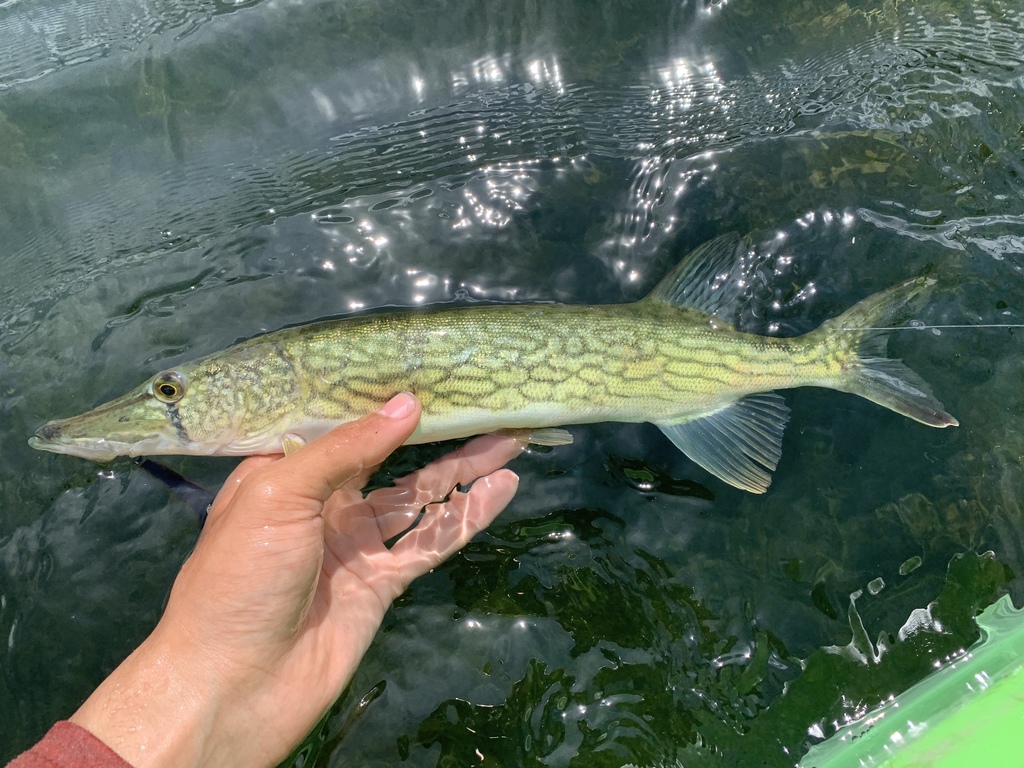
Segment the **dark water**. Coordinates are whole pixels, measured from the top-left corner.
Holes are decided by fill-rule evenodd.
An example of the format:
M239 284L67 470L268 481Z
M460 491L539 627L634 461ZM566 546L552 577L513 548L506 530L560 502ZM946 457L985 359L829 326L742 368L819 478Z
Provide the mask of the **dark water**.
M76 413L134 385L153 372L267 329L357 309L456 300L608 302L639 299L686 250L724 231L747 233L773 266L749 320L774 334L801 333L871 292L927 270L941 281L934 300L917 319L926 324L1021 323L1024 301L1024 12L1012 0L885 2L595 2L379 2L12 0L0 4L0 525L0 760L17 753L78 703L150 629L200 527L188 504L126 459L105 466L32 451L24 441L44 419ZM399 600L347 693L293 762L298 765L793 765L809 745L963 650L978 634L972 617L1004 591L1024 599L1022 340L1016 329L898 332L890 348L924 376L963 426L932 431L851 396L809 389L786 394L793 413L773 487L761 498L727 488L690 463L652 426L601 425L574 429L575 445L518 459L521 493L495 526ZM215 489L233 461L178 459L167 462L192 480ZM402 451L391 468L399 473L432 455L429 448Z

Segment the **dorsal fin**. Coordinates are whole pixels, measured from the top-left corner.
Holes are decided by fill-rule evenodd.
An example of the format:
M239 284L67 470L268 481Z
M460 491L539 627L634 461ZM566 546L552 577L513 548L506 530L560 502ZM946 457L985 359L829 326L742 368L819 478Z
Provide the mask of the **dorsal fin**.
M747 251L746 243L735 233L728 233L700 245L681 260L662 280L644 300L664 302L677 307L691 308L714 316L726 323L732 323L736 300L747 287L751 264L746 257Z

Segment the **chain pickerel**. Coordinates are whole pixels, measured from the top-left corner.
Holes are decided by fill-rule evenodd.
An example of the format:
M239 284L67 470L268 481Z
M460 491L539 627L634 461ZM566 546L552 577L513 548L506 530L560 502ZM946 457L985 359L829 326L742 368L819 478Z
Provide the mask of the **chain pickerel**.
M872 296L802 337L778 338L738 332L730 321L746 281L740 264L747 249L736 236L723 236L694 250L642 301L617 305L530 304L478 306L381 313L319 322L266 334L158 374L129 393L84 414L45 424L29 442L36 448L103 461L119 455L238 455L290 452L335 426L373 411L401 390L414 393L422 402L422 420L409 443L438 441L500 430L535 430L531 440L554 445L572 440L559 426L607 421L655 423L685 455L725 482L754 493L765 492L780 458L782 437L789 410L777 389L815 385L853 393L934 428L958 425L921 379L900 361L885 357L886 329L921 304L934 279L917 277Z

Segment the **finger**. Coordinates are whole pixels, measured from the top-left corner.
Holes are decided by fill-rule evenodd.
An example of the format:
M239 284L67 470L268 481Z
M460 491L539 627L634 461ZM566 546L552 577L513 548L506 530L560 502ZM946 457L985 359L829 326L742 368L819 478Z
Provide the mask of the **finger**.
M376 516L383 540L391 539L407 529L415 522L423 508L448 496L456 486L466 485L479 478L494 472L523 451L525 444L513 438L494 435L484 435L469 442L438 460L396 481L393 487L381 488L369 494L366 500L371 506Z
M367 469L380 463L411 436L419 422L420 404L412 394L402 393L393 398L379 410L360 419L339 426L289 456L260 468L258 475L250 474L249 478L258 486L257 493L266 500L272 497L285 516L291 511L299 509L308 514L311 501L316 508L314 514L319 514L324 504L336 490Z
M474 535L488 526L509 503L517 490L519 478L512 470L502 469L476 481L468 493L455 493L451 500L443 504L428 508L421 524L398 541L391 551L401 578L400 590L404 590L412 580L430 571L468 543Z

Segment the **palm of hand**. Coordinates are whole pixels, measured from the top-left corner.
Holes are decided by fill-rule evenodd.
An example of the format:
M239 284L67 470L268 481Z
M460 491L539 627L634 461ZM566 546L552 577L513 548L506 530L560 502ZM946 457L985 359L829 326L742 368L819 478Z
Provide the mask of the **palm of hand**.
M510 438L484 436L397 482L363 497L361 490L373 468L396 446L385 440L378 451L366 449L376 435L354 435L318 453L316 442L287 458L255 457L240 464L219 494L202 537L175 584L161 627L168 627L180 643L191 644L224 697L244 704L233 716L261 723L259 743L247 745L272 763L284 757L340 693L369 645L390 603L415 578L429 571L459 549L502 510L516 490L517 476L499 468L522 450L522 444ZM336 468L340 456L355 455L357 445L364 460ZM473 486L466 494L454 490L471 482Z

